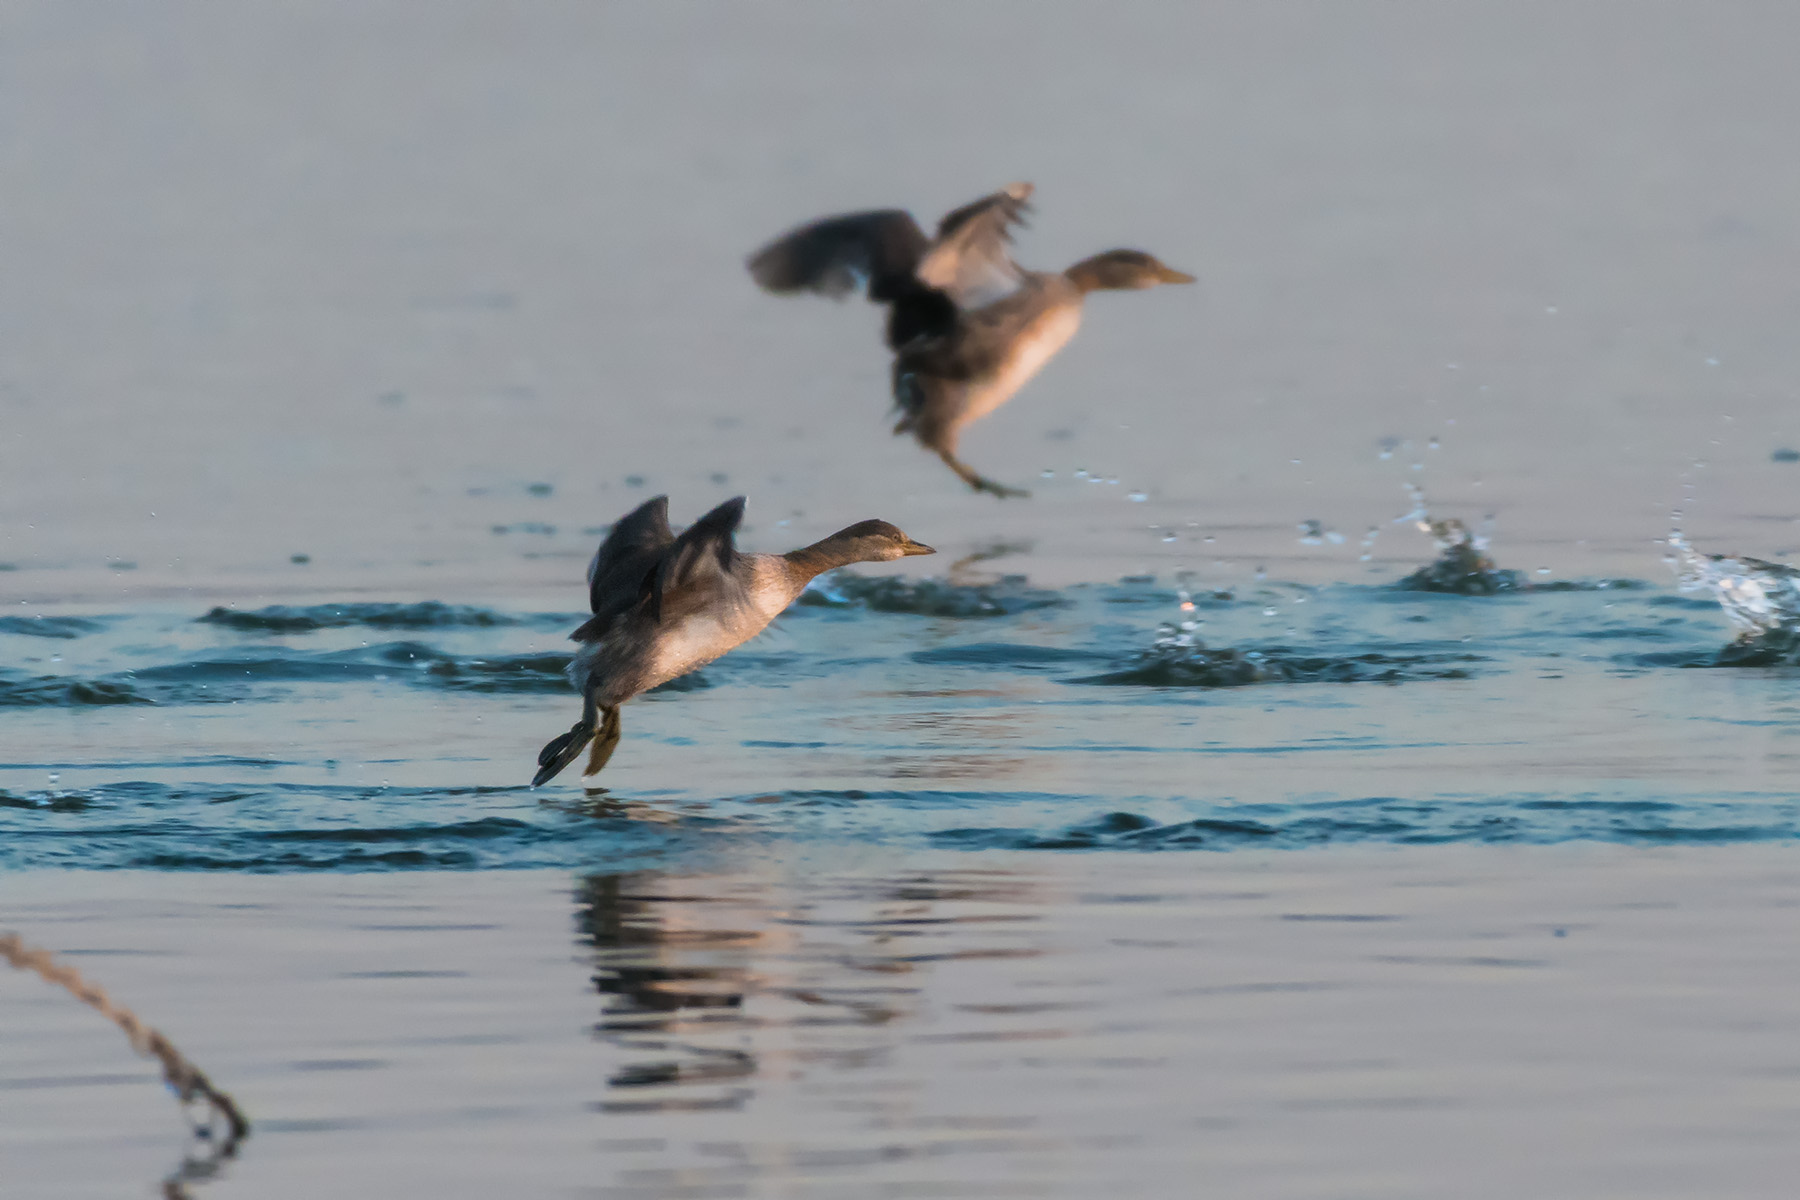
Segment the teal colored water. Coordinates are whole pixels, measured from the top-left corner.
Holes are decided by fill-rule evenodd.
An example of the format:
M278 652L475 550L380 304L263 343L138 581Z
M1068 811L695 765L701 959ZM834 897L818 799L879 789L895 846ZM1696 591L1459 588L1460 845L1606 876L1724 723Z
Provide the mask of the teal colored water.
M537 748L578 706L562 671L576 614L519 612L447 603L317 605L8 619L0 701L15 736L0 767L0 865L276 871L704 864L721 846L855 843L966 848L1213 850L1374 843L1718 842L1800 838L1800 796L1779 782L1800 751L1791 665L1721 666L1728 630L1713 602L1626 579L1463 597L1368 586L1253 586L1240 595L1136 581L1048 590L1015 579L958 585L843 576L820 583L767 636L625 709L627 742L591 796L570 781L526 788ZM1616 730L1608 756L1574 762L1597 722Z

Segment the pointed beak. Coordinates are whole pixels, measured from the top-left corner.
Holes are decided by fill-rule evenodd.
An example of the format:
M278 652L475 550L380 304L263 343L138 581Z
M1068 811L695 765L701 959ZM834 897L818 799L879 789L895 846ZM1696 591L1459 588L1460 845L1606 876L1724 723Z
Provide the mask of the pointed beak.
M1195 276L1161 265L1158 276L1160 282L1170 284L1190 284L1198 281Z
M936 553L935 549L929 546L909 539L903 548L903 556L929 555Z

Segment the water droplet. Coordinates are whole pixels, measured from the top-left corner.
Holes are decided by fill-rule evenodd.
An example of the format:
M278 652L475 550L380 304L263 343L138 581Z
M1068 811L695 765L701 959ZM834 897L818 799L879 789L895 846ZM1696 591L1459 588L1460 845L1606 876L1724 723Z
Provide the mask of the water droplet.
M1547 575L1551 574L1551 569L1547 567L1539 567L1536 572L1539 575Z
M1178 535L1172 533L1168 533L1163 536L1162 541L1166 543L1171 543L1178 540Z
M48 775L48 782L55 785L60 779L60 772L50 772Z
M1263 608L1263 616L1268 617L1273 617L1278 615L1278 610L1272 606Z
M1147 494L1139 491L1128 494L1128 499L1135 503L1142 503L1147 502L1148 498Z
M1544 312L1548 315L1556 315L1559 311L1557 307L1553 305L1551 306L1546 306Z
M1713 367L1716 367L1720 365L1720 360L1715 357L1708 357L1704 360L1706 365Z
M1047 479L1054 478L1055 472L1051 469L1044 469L1041 473L1041 477Z

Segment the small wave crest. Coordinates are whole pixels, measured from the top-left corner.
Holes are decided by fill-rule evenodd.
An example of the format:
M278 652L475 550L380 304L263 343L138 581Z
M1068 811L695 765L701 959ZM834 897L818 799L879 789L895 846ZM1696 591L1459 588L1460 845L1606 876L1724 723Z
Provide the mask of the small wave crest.
M155 699L127 682L106 678L91 679L65 676L33 675L0 668L0 707L65 707L108 706L156 703Z
M682 836L681 825L603 817L537 804L523 787L475 787L436 789L287 784L165 784L143 781L123 781L89 788L0 793L0 868L63 867L94 869L217 870L258 872L465 869L575 865L592 859L660 855Z
M10 634L55 639L72 639L103 630L105 626L103 622L91 618L42 616L0 616L0 634Z
M72 707L141 704L167 705L235 702L250 698L272 685L315 682L327 683L392 681L452 691L498 694L561 694L570 688L564 672L571 655L561 652L474 656L453 655L420 642L406 641L332 652L306 652L267 647L152 666L96 677L33 675L0 668L0 707Z
M819 607L861 607L878 612L957 618L1001 617L1031 610L1065 606L1069 600L1053 590L1030 587L1022 577L1008 576L993 584L961 585L931 579L913 580L894 577L866 577L842 572L815 582L800 596L799 605Z
M965 828L940 831L930 839L941 846L969 849L1061 850L1110 849L1155 850L1269 848L1282 849L1356 843L1417 844L1550 844L1584 840L1632 844L1709 844L1800 839L1800 805L1791 797L1746 797L1698 803L1623 797L1457 797L1418 800L1384 797L1274 805L1220 806L1203 816L1164 822L1132 811L1113 811L1058 829Z
M560 614L522 616L502 613L486 608L429 601L413 603L359 603L300 606L275 605L253 610L240 610L219 606L202 615L197 621L239 631L263 633L293 633L345 627L364 627L394 629L479 628L567 622L569 618Z

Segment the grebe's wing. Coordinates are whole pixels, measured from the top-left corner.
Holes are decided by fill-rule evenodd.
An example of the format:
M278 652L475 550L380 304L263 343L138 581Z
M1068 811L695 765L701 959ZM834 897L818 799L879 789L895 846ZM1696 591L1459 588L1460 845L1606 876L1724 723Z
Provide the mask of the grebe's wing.
M941 219L936 238L920 260L914 273L919 281L950 296L959 309L967 310L981 307L1015 291L1023 283L1024 273L1009 254L1013 227L1024 223L1034 185L1020 182L954 210Z
M930 243L912 216L903 210L892 209L852 213L822 218L794 228L757 251L746 262L753 279L766 290L780 294L810 291L841 299L866 284L870 299L884 302L905 290Z
M684 531L662 558L651 584L648 610L653 619L661 621L665 610L689 611L721 605L731 607L747 602L747 586L735 570L742 558L733 539L742 518L746 498L739 496L720 504Z
M590 563L587 573L593 617L571 635L577 641L596 640L605 634L614 620L637 605L649 590L655 571L676 540L668 522L666 494L650 499L617 522L604 538Z

